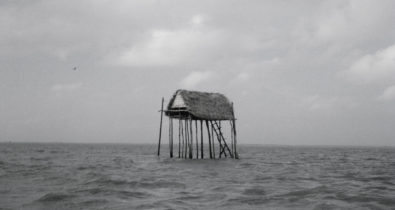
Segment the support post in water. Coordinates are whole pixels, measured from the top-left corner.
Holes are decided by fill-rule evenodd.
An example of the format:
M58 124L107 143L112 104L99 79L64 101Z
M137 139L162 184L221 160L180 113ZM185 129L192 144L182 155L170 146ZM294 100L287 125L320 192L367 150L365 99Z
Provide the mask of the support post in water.
M170 158L173 158L173 120L170 116L169 121L169 142Z
M201 138L201 159L204 159L204 157L203 150L204 152L203 143L203 125L202 120L200 120L200 124Z
M180 118L178 121L178 133L179 131L178 135L179 133L178 138L179 141L178 142L178 158L182 157L181 156L181 134L180 127L181 129L180 125L181 126Z
M190 137L190 143L189 158L192 159L193 159L193 130L192 119L187 120L189 121Z
M184 150L185 140L184 131L183 120L180 120L180 124L181 128L180 126L181 136L182 141L181 150L181 157L184 158Z
M236 120L234 116L232 120L233 124L233 129L234 145L234 157L235 159L239 159L239 156L237 150L237 137L236 133L237 135L236 130ZM232 115L235 116L234 113L233 106L233 102L232 104Z
M233 130L233 126L232 121L229 121L229 123L231 130L231 148L232 154L234 154L234 141ZM233 156L233 158L235 158L234 155Z
M187 159L188 149L189 145L189 141L188 126L187 119L184 120L185 126L184 125L185 132L184 130L185 138L185 151L184 155L185 157L183 158Z
M210 159L214 158L212 156L212 149L211 140L210 131L207 119L205 122L206 122L207 131L208 135L209 149Z
M215 140L214 131L214 127L212 126L212 122L210 119L211 126L211 130L212 144L212 148L213 156L214 160L216 158L215 151Z
M200 158L199 157L198 150L199 152L198 144L199 146L198 135L198 131L197 120L195 120L195 129L196 137L195 135L196 139L195 137L196 143L196 159Z
M162 96L161 111L160 109L161 115L160 122L159 137L158 148L157 155L160 156L160 152L161 140L162 127L163 111L164 99Z

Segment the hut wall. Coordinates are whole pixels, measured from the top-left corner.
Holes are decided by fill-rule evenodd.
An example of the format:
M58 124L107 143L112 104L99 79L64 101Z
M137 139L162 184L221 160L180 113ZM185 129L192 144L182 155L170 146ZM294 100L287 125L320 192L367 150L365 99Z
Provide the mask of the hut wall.
M182 97L178 92L171 106L171 108L186 108L186 107L185 103Z

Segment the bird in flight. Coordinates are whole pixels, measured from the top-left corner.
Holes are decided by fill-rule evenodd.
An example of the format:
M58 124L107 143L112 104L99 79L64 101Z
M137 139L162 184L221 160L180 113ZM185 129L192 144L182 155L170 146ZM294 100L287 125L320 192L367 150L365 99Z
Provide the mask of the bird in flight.
M77 67L73 67L73 70L76 71L77 69Z

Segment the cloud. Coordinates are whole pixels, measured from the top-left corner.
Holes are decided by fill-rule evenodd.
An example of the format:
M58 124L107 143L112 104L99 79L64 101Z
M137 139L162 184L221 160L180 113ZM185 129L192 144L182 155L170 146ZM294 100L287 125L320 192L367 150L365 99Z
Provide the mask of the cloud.
M312 95L307 97L302 100L302 105L306 106L307 107L311 110L317 110L328 109L332 109L338 99L336 98L325 98L321 96L317 95Z
M383 92L378 98L380 100L385 101L389 101L395 99L395 85L391 86L390 86L386 88Z
M251 73L246 71L242 71L238 73L230 80L229 81L230 85L242 85L244 86L248 84L245 84L251 80Z
M361 57L354 62L349 69L345 72L345 76L350 80L359 83L367 84L372 83L382 83L386 81L395 79L395 44L385 49L380 50L372 54L368 54Z
M213 73L209 71L201 72L195 71L193 72L192 72L180 82L180 86L183 88L192 89L190 88L195 88L200 84L203 82L210 80L213 76Z
M249 80L250 78L250 74L249 74L246 72L242 72L238 74L236 78L236 80L241 81L239 82L244 82Z
M318 111L333 110L338 108L345 109L350 109L354 107L355 107L355 103L351 100L346 98L342 98L337 96L333 97L327 97L315 94L316 95L312 95L302 98L301 103L301 105L308 108L309 110L314 111Z
M69 84L56 84L51 87L51 91L59 93L57 92L71 92L76 90L82 87L84 85L81 83L73 83Z
M156 29L151 31L149 39L142 43L132 46L121 54L116 63L125 66L159 66L163 65L166 66L179 64L186 61L196 60L200 60L206 56L199 51L201 49L214 47L219 41L219 35L217 31L204 27L204 22L205 20L202 15L195 15L190 21L188 25L184 28L171 30L167 29Z

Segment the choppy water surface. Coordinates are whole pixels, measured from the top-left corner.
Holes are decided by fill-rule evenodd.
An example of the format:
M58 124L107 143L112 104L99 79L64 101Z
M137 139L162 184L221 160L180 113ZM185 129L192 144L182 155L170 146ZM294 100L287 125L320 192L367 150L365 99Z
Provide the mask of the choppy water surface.
M395 148L361 148L313 147L240 146L240 152L242 159L198 160L169 159L165 153L160 159L155 156L156 145L69 144L17 144L1 143L0 148L0 209L395 209Z

